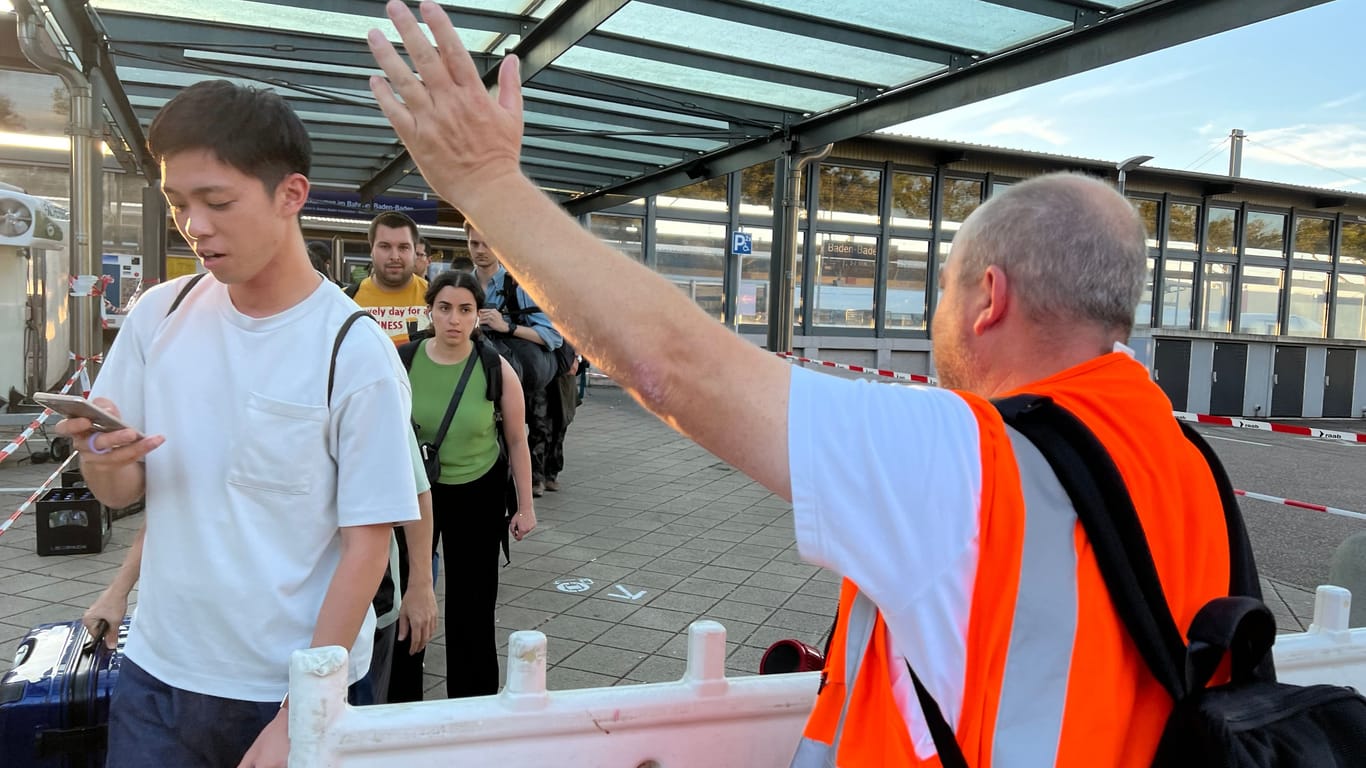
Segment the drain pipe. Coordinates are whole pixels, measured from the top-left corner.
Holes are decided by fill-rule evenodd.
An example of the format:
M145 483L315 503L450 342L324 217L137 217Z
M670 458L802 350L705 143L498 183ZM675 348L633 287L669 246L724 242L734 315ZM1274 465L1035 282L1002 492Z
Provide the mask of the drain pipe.
M769 311L767 341L768 350L776 352L791 352L793 348L793 310L794 268L796 260L798 217L801 202L796 199L800 189L800 174L807 165L821 161L832 152L833 143L804 154L797 151L794 146L776 160L773 210L775 214L774 233L770 265Z
M70 202L71 228L69 273L74 277L99 275L101 270L96 261L99 244L96 240L95 215L100 166L97 160L96 134L93 128L94 107L90 82L83 72L72 63L46 50L41 42L45 20L27 0L19 0L14 4L18 19L18 40L21 50L31 63L42 70L60 77L70 96L70 119L67 129L70 140ZM101 297L73 292L69 300L71 349L78 357L88 360L102 350L103 343L99 309Z

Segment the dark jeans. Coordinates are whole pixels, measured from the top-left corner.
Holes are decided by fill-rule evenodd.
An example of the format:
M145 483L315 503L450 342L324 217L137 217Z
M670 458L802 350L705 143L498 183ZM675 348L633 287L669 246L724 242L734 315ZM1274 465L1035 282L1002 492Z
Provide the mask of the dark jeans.
M175 766L179 768L235 768L260 733L278 713L279 702L248 702L205 695L173 688L158 680L124 657L110 705L107 768L145 768L149 766Z
M454 485L435 484L432 488L434 519L434 546L441 545L445 569L444 639L446 652L447 697L454 698L496 694L500 685L496 646L495 621L502 534L506 530L505 495L508 479L506 463L500 459L485 475L469 483ZM394 654L395 669L390 684L390 702L421 700L421 673L425 652L409 656L407 642L398 642ZM402 698L395 695L395 686L401 689Z
M364 677L348 688L348 700L351 705L359 706L390 703L387 695L390 685L390 657L394 654L398 624L396 620L386 627L375 630L370 667Z
M576 377L571 372L554 379L545 391L549 421L551 428L545 454L544 467L545 478L554 480L564 468L564 442L569 425L573 421L577 408Z
M410 653L411 635L401 640L396 638L393 647L387 697L388 703L397 703L422 701L424 692L424 662L425 652L414 655ZM399 552L400 582L403 586L405 599L409 578L410 569L408 559L408 550L405 537L400 529L397 537ZM437 574L435 553L433 553L433 579Z

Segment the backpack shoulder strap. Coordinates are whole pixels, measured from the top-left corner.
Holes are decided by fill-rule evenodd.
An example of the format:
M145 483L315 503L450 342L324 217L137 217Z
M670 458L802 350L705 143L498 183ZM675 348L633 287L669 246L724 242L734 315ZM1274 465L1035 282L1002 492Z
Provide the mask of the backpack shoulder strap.
M193 276L184 284L171 305L167 311L165 316L171 315L181 304L193 289L207 274L202 272Z
M502 290L504 299L503 308L504 313L514 317L524 313L517 291L518 283L516 279L510 272L505 270L503 280Z
M410 371L417 351L422 340L416 340L400 345L397 349L399 358L405 369Z
M355 282L347 285L343 288L345 295L354 300L359 290L360 286L360 282Z
M334 384L338 354L343 341L349 331L356 321L362 318L371 317L366 310L358 310L350 315L342 324L335 337L330 359L327 389L327 405L330 406Z
M1176 701L1186 691L1184 668L1186 646L1166 602L1147 540L1123 479L1103 445L1080 420L1045 396L1021 395L994 402L1006 424L1018 431L1039 449L1068 495L1090 543L1095 548L1097 564L1119 616L1153 675Z
M494 347L481 338L475 340L475 347L480 357L486 380L486 397L494 404L495 419L501 419L502 371L502 358Z

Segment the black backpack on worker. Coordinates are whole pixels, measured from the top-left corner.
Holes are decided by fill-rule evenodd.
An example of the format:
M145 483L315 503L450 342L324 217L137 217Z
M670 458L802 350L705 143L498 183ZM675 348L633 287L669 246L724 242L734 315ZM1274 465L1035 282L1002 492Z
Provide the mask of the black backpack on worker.
M543 311L537 306L521 307L517 291L518 283L511 273L505 271L502 290L504 301L503 311L511 317L514 322L521 322L527 315ZM574 347L562 336L562 344L551 352L556 362L555 379L570 372L578 373L578 356Z
M1299 686L1276 682L1271 652L1276 622L1262 600L1252 550L1232 486L1217 456L1193 428L1180 424L1188 440L1202 452L1218 485L1228 532L1231 568L1229 596L1212 599L1195 615L1185 644L1165 600L1148 543L1120 473L1099 440L1080 420L1045 396L1021 395L995 402L1006 423L1032 442L1051 466L1070 499L1092 547L1115 609L1152 673L1176 702L1168 719L1152 765L1164 768L1183 766L1242 768L1355 766L1366 763L1366 700L1352 688L1329 685ZM913 681L944 768L966 768L967 763L942 713L912 671ZM1231 681L1221 685L1206 687L1227 652L1231 660Z

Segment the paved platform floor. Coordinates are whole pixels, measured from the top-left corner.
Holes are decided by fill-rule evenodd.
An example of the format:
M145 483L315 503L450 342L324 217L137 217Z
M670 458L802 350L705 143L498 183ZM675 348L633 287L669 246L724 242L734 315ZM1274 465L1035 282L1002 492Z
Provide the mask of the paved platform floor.
M764 649L775 640L794 637L820 647L836 607L838 580L834 574L801 562L796 553L790 506L648 415L617 387L592 386L568 437L561 491L537 500L540 528L523 542L512 544L513 564L501 572L497 629L500 653L505 653L508 634L517 629L536 629L548 636L548 687L555 689L675 680L683 673L688 623L700 618L718 619L728 629L728 674L754 674ZM33 515L29 511L0 540L0 670L7 669L14 644L36 623L75 619L111 578L141 520L140 514L117 521L111 545L101 554L54 557L36 556ZM24 449L0 465L0 520L6 518L57 465L29 463ZM1312 593L1301 588L1266 580L1266 595L1282 631L1302 631L1312 614ZM441 634L427 657L427 698L443 697L446 668ZM439 588L443 610L458 609L459 590L447 595Z

